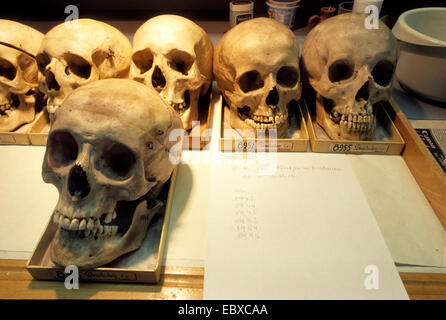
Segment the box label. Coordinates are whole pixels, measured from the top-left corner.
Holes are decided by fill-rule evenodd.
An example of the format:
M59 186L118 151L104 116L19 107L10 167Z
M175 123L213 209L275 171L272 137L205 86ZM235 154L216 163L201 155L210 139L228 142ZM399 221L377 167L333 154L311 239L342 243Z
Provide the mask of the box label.
M362 143L355 143L331 143L329 146L329 151L337 153L387 153L389 146L389 144L384 144Z
M126 273L112 272L102 271L89 270L82 272L81 270L80 274L80 278L82 279L95 280L116 280L114 281L123 280L136 280L137 278L135 273Z
M265 140L260 139L258 140L244 140L246 141L236 140L235 143L235 151L251 152L262 151L262 152L266 151L288 151L292 150L293 146L292 142L285 141Z
M277 149L281 151L284 150L288 151L292 150L293 146L293 143L291 142L282 141L277 143Z
M82 280L110 281L136 281L138 276L133 272L124 272L126 273L118 272L107 271L91 270L79 270L79 279ZM64 273L64 270L56 270L56 277L62 280L66 278L67 274Z
M257 151L261 150L262 151L288 151L292 150L293 144L292 142L284 141L267 141L259 140L257 143ZM273 149L275 150L270 150Z
M15 136L5 134L1 134L0 137L0 144L14 144L16 141L14 137Z

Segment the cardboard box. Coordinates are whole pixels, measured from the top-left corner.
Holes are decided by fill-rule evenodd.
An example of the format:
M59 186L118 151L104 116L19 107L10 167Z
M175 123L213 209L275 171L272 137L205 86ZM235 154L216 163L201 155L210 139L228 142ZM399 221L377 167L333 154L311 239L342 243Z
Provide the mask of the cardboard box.
M201 98L200 98L198 110L199 115L199 119L192 122L192 130L186 131L183 140L183 150L201 150L205 148L209 144L212 134L212 129L210 125L212 121L211 116L211 107L217 103L220 96L216 83L212 82L207 95Z
M32 145L40 145L45 146L47 142L48 135L50 128L50 122L48 113L45 108L39 115L29 130L28 133L29 140Z
M221 96L220 102L216 110L221 110L220 146L220 150L225 151L250 152L303 152L307 151L309 141L309 137L306 124L299 103L297 102L291 104L289 114L289 127L288 134L286 138L269 139L268 137L262 138L245 139L234 129L230 126L229 117L229 108Z
M376 113L377 120L376 139L371 141L353 140L333 140L329 138L322 127L318 125L315 118L315 114L308 110L314 109L307 105L307 100L304 96L301 101L304 111L310 138L311 147L313 152L333 153L376 154L400 154L405 146L405 142L389 116L384 106L379 102Z
M30 123L22 125L17 129L11 132L0 132L0 145L29 145L30 143L28 135L28 132L32 126L36 123L38 119L43 112L41 111L41 112L36 114L34 121Z
M145 238L140 248L124 255L104 266L92 269L79 269L79 281L118 282L155 283L159 281L161 272L162 262L168 227L177 170L177 167L173 172L169 183L166 185L164 215L157 214L153 219L149 227ZM64 281L68 274L65 274L65 268L59 266L55 266L49 257L49 250L51 242L56 232L57 227L52 220L52 214L50 220L44 232L26 265L26 268L33 278L39 280L55 280Z

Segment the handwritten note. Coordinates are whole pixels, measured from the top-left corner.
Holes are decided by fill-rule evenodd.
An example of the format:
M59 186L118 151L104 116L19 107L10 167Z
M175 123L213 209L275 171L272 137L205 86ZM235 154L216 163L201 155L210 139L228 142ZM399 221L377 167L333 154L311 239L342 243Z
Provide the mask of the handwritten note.
M406 299L407 295L367 202L345 156L334 154L295 154L277 153L276 163L268 174L260 173L265 164L254 156L243 160L236 156L237 161L217 164L211 168L204 292L204 299Z
M255 196L251 194L245 189L236 187L233 191L234 193L233 203L234 215L234 228L237 234L237 239L260 239L256 206L255 200Z

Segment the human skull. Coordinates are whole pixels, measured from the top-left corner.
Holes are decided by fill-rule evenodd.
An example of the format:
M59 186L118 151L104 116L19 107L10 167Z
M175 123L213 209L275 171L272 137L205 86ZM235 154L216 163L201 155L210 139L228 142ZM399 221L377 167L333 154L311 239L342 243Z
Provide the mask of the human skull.
M182 143L169 140L171 130L182 129L181 121L175 112L169 108L154 90L132 80L124 79L108 79L97 81L81 87L72 92L64 101L58 110L50 131L43 163L42 175L45 182L54 184L59 192L59 199L53 213L53 221L59 226L51 246L51 258L56 264L65 266L72 264L84 268L91 268L105 264L126 253L138 248L145 236L150 221L158 207L152 205L164 184L170 177L175 165L169 156L173 143Z
M193 121L198 119L198 107L199 97L206 93L212 80L212 64L213 48L212 43L204 30L193 22L183 17L175 15L161 15L148 20L136 31L133 41L133 48L131 73L131 78L157 90L163 99L180 115L185 130L191 130Z
M299 44L294 34L285 26L281 23L269 18L255 18L238 24L226 33L217 43L214 54L214 75L220 89L230 108L230 124L232 128L239 129L240 133L254 130L256 135L258 129L277 130L277 137L282 137L286 135L288 127L288 105L291 100L299 100L301 92L299 65Z
M392 33L384 23L380 22L378 29L366 29L365 22L367 15L357 13L340 15L327 19L315 27L306 37L302 50L302 70L308 76L310 84L316 92L316 119L318 124L322 126L331 139L369 140L374 138L376 129L376 120L374 106L377 102L390 99L392 80L396 64L397 54L396 40Z
M28 26L14 21L6 20L0 20L0 132L6 132L13 131L22 125L33 121L35 117L35 108L36 98L38 94L37 86L37 66L35 58L44 35L38 31Z
M50 30L45 36L40 47L37 59L39 70L39 88L48 95L49 100L47 106L48 111L52 117L55 111L61 104L67 95L76 88L100 79L115 78L127 78L129 73L131 54L131 44L127 37L114 27L102 22L90 19L79 19L74 23L62 23Z

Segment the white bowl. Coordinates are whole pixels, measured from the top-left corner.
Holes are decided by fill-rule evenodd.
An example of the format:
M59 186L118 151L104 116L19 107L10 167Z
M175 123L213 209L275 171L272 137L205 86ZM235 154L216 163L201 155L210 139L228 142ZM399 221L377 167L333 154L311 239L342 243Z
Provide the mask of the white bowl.
M421 8L404 12L399 18L392 31L395 36L400 42L400 53L396 70L396 75L402 86L404 88L418 96L432 102L446 103L446 8Z

